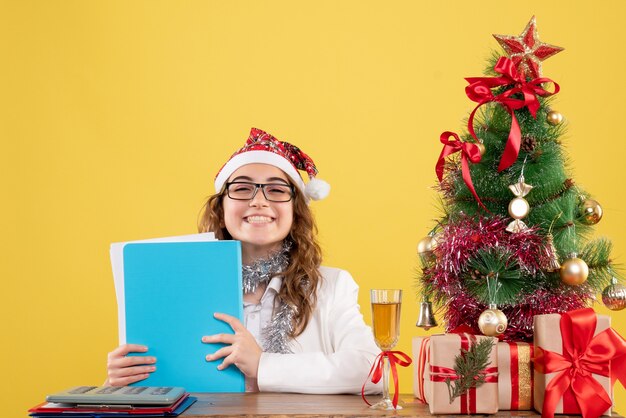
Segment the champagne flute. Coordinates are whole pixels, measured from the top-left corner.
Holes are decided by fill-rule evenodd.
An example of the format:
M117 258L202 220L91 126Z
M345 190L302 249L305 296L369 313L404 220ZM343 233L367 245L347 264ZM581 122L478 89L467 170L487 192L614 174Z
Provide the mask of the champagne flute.
M373 330L375 341L379 348L383 351L390 351L396 344L399 338L402 289L371 289L371 295L372 317ZM375 409L392 410L395 408L389 395L389 377L390 365L388 357L384 355L383 360L383 395L383 399L370 407ZM402 409L399 404L396 409Z

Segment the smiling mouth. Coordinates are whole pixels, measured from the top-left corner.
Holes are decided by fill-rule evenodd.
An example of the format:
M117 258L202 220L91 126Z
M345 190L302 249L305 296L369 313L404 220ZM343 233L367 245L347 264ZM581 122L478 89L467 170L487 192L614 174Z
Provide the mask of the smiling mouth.
M249 216L244 219L249 223L254 224L260 224L273 222L274 219L270 217L264 216Z

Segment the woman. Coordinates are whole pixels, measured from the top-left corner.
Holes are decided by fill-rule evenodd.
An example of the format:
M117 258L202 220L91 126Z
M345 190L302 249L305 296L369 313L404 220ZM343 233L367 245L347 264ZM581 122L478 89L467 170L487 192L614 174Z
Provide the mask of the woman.
M374 342L371 330L364 322L357 303L358 287L347 271L321 266L321 249L316 240L317 228L308 205L310 197L317 201L328 194L329 186L324 182L314 178L317 172L313 161L295 146L279 140L260 130L253 128L244 147L235 153L217 174L215 181L216 194L207 199L199 225L199 232L214 232L218 239L233 239L241 241L243 261L244 323L229 315L216 313L214 317L229 324L234 333L202 336L204 343L224 343L224 347L206 356L207 361L221 360L218 370L233 364L246 375L246 390L316 393L358 393L379 350ZM156 367L155 357L125 356L131 352L146 352L148 347L126 343L109 353L107 385L125 385L145 379ZM306 186L299 173L298 169L306 171L310 179ZM371 384L367 392L377 392L378 388Z

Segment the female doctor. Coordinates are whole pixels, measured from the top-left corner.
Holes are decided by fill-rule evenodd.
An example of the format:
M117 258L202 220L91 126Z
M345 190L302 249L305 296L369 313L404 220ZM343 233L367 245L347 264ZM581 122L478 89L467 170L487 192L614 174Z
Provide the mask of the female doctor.
M232 239L242 241L244 322L223 313L215 313L216 318L227 323L234 333L201 336L203 342L227 344L216 351L207 354L206 361L219 361L218 370L234 364L246 377L246 391L261 391L315 393L359 393L379 350L374 341L371 330L364 322L357 303L358 287L347 271L321 266L321 250L316 238L317 230L308 202L326 197L330 188L328 184L316 178L317 170L312 159L295 146L278 140L264 131L253 128L245 145L234 154L219 171L215 179L215 194L206 201L199 224L199 232L214 232L217 239ZM127 385L147 378L158 366L156 357L126 355L132 352L146 352L148 347L125 343L109 353L107 366L108 376L105 384L116 386ZM368 382L366 393L379 392L379 387ZM310 179L306 186L297 170L304 170Z

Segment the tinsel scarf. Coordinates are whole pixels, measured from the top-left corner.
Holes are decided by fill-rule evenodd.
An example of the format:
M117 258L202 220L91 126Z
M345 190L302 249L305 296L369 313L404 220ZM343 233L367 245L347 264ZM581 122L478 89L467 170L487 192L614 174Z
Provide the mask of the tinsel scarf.
M291 247L291 243L285 239L280 250L279 250L265 258L255 260L252 264L243 266L242 271L243 289L244 293L254 293L259 286L267 285L272 277L286 270L289 264L289 251ZM296 313L296 308L281 301L276 307L271 320L265 328L263 328L261 338L264 351L274 353L291 353L288 342L290 334L293 330L293 319Z
M289 251L292 245L288 242L284 241L280 250L276 251L265 258L256 259L252 264L243 266L242 271L243 289L244 293L254 293L260 285L265 285L278 273L285 271L289 264Z

